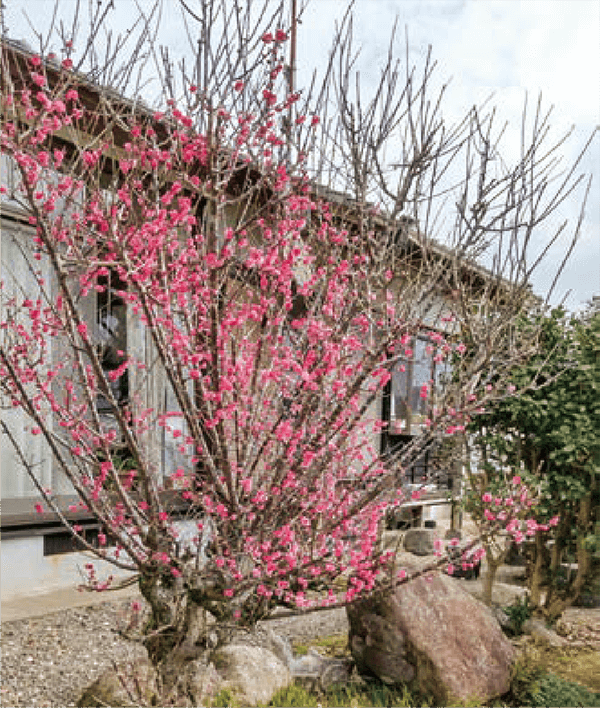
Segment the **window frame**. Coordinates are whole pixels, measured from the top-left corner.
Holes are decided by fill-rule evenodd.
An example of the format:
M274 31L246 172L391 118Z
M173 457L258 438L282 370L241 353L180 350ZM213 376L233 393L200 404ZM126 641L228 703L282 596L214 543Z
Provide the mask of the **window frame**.
M440 363L435 361L436 344L428 335L419 334L412 338L403 348L413 350L413 356L409 358L400 357L391 370L391 379L386 383L383 393L381 407L381 420L387 424L380 433L380 453L384 460L408 445L423 427L424 421L431 409L433 401L443 384L440 380L440 371L447 372L449 368L449 362L445 360ZM428 448L403 474L403 483L420 484L429 479L432 473L432 464L436 450ZM402 388L403 400L406 412L403 419L398 416L393 421L394 398L394 374L401 376L404 380ZM428 383L428 395L426 399L422 399L425 413L415 413L410 399L420 396L420 388L423 383ZM415 387L415 369L423 361L429 361L429 377L424 381L418 380ZM418 342L422 342L424 357L417 360ZM416 414L422 418L418 423L414 419ZM432 351L427 353L426 346L432 346ZM398 420L402 421L399 426L392 425ZM406 367L404 372L398 371L401 366ZM448 480L452 477L449 473Z
M127 284L121 280L115 270L111 269L108 274L100 277L98 283L103 289L95 294L94 311L94 326L96 333L97 349L102 369L105 375L109 379L112 393L119 407L127 406L129 399L129 373L126 369L116 382L111 382L109 376L110 372L119 368L128 358L130 345L129 340L129 323L127 301L118 293L127 291ZM114 415L112 408L102 393L97 393L96 410L103 415ZM116 321L115 333L111 332L108 317ZM111 355L115 361L108 361Z

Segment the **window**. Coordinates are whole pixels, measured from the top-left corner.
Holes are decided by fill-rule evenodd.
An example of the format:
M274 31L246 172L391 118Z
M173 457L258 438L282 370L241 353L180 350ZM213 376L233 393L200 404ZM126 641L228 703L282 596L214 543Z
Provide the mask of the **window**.
M434 374L432 355L428 353L427 349L429 342L420 338L415 340L413 347L414 356L399 361L395 366L392 372L389 413L390 432L394 434L413 435L419 432L424 420L427 416L428 402L427 397L421 397L422 386L429 387Z
M394 366L391 378L384 391L382 410L382 419L390 425L382 432L381 445L381 453L384 457L393 455L409 443L413 436L418 434L429 415L433 399L443 388L450 374L450 362L435 362L435 347L426 337L418 337L403 348L409 355L400 359ZM419 483L431 477L434 453L427 450L406 473L404 481L408 483Z
M48 533L43 536L43 555L48 556L87 550L85 546L80 542L68 531L58 530L59 531ZM80 533L86 541L95 547L98 547L98 535L99 531L97 525L87 525Z
M118 404L123 405L128 402L128 378L127 371L114 381L111 380L109 374L120 366L125 361L127 349L127 318L126 305L120 294L126 290L126 284L118 278L116 273L112 272L107 276L100 277L98 283L103 289L97 294L96 309L96 314L98 337L98 348L101 365L110 383L112 393ZM103 395L99 393L97 404L100 413L110 413L112 408L108 400Z

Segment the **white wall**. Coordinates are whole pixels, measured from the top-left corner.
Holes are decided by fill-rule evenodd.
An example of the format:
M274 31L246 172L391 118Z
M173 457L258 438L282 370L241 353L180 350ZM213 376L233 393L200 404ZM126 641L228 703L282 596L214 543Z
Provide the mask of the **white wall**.
M43 277L49 280L49 273L47 263L34 261L31 246L32 228L3 220L1 224L0 237L0 249L1 262L0 279L3 285L0 295L0 312L2 321L12 316L27 323L27 316L19 312L19 307L25 298L35 300L42 297L41 290L33 271L36 267L41 270ZM34 425L21 409L11 407L6 397L0 396L2 405L1 418L12 434L28 462L37 472L38 479L43 486L56 488L52 475L52 465L50 452L41 435L33 436L30 432ZM0 457L2 495L3 499L20 497L37 496L37 490L20 464L19 459L7 437L1 434ZM1 331L0 338L9 337L7 331ZM12 297L18 302L17 307L11 304ZM6 346L10 348L12 341L8 340Z
M450 528L451 522L451 504L447 503L437 505L425 506L423 508L423 521L428 520L436 520L436 527Z
M72 589L85 581L84 569L85 563L94 562L98 579L102 580L111 573L116 578L127 578L130 574L96 558L86 552L58 554L49 556L43 556L43 536L2 539L0 544L1 600L6 601L20 597L63 589Z

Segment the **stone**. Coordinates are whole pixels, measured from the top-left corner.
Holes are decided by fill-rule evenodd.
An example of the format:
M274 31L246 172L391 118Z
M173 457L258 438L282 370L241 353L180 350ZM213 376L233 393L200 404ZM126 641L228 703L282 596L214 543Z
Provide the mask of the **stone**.
M512 627L512 621L510 617L504 610L501 606L493 604L490 608L492 613L502 629L506 632L510 632Z
M381 536L381 551L391 550L395 552L401 551L403 547L403 542L404 532L396 530L384 530Z
M335 684L346 684L350 680L353 665L351 661L326 657L313 648L309 648L307 654L295 657L290 667L291 673L294 680L309 689L319 689L326 690Z
M286 637L274 633L271 629L268 628L264 630L255 630L264 634L265 639L263 644L260 644L268 649L290 669L294 658L292 647L289 641Z
M413 528L407 530L404 535L404 549L407 551L419 556L430 555L434 553L434 532L432 529L420 528Z
M186 681L186 691L191 699L194 706L199 706L207 704L207 699L212 699L221 689L223 685L223 680L212 663L206 663L202 661L191 661L186 667L187 680Z
M345 685L350 682L352 674L353 662L349 661L330 659L322 670L320 677L320 686L323 691L326 691L333 686Z
M458 529L448 529L444 535L444 541L448 541L456 539L456 540L461 541L462 539L462 532Z
M461 582L438 572L431 572L397 587L392 593L375 595L350 605L347 610L350 627L349 639L352 655L361 674L375 676L389 684L408 684L410 688L432 696L438 705L451 705L450 701L478 701L482 704L509 691L511 666L514 656L514 649L503 633L491 611L462 588Z
M318 677L323 669L325 662L325 658L318 651L313 648L309 648L306 654L294 657L290 668L291 672L294 677L307 676L313 676Z
M271 651L265 647L241 644L228 644L217 649L212 653L210 659L223 681L220 687L230 689L242 705L256 705L260 703L267 704L278 690L286 687L291 683L292 679L289 668Z
M259 646L270 651L291 670L291 666L294 659L293 649L288 639L284 636L277 634L267 625L263 624L255 627L250 630L239 628L232 628L225 635L226 639L220 644L238 644L254 646Z
M81 708L125 707L143 705L153 705L158 692L155 671L149 661L139 661L133 666L123 664L114 669L106 671L83 692L76 705Z
M408 659L403 635L395 631L394 626L378 615L367 613L361 620L361 633L353 634L353 623L350 632L350 649L358 671L364 675L375 675L386 684L409 683L415 678L415 669Z
M554 647L560 647L568 645L568 641L556 632L546 627L546 625L544 621L538 618L530 618L523 623L522 628L523 632L530 635L534 639Z

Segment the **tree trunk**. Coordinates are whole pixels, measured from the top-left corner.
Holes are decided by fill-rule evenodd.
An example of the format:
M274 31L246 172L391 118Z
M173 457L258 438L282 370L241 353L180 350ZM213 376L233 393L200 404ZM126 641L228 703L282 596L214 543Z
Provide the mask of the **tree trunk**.
M529 579L530 600L530 604L534 612L540 609L542 603L541 594L542 585L544 581L544 541L539 530L535 537L535 548L531 571Z
M562 560L566 536L570 533L570 529L572 521L571 516L562 505L558 510L560 517L559 525L556 529L554 546L552 547L550 565L550 571L551 577L555 577L559 571Z
M488 557L487 570L483 578L483 602L489 606L492 604L492 597L493 585L497 571L500 564L494 561L491 561Z
M493 586L496 576L498 568L504 563L508 552L508 548L498 549L498 553L494 556L493 552L489 546L486 546L486 550L487 570L483 578L483 602L489 606L492 604L492 598Z
M592 506L592 493L580 500L577 524L577 558L578 570L574 579L564 590L548 594L543 610L545 617L550 620L558 618L566 608L572 605L579 597L591 572L592 564L592 553L586 546L585 541L590 529Z

